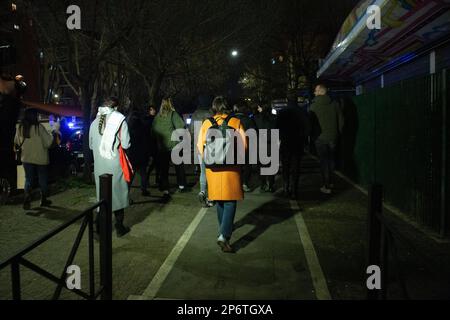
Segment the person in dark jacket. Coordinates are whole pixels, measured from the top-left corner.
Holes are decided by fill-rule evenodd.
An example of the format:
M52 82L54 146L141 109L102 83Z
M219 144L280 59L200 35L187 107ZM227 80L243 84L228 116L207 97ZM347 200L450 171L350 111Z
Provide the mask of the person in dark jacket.
M271 140L271 130L277 129L276 117L272 114L272 110L269 104L260 104L256 109L254 118L256 126L258 130L258 137L262 137L263 130L267 130L264 134L268 136L259 141L267 141L268 156L271 157L270 150L271 152L271 144L276 142ZM275 182L275 175L267 176L260 174L260 179L261 183L260 190L262 192L275 192L274 184ZM271 164L265 165L260 164L261 167L269 167Z
M128 152L129 157L135 173L130 184L132 185L135 175L139 173L141 180L141 191L143 196L151 196L148 190L147 169L149 163L151 140L150 132L145 123L145 115L139 110L133 107L127 118L127 122L130 134L131 146Z
M154 105L150 105L147 113L144 119L144 123L148 137L149 137L150 145L149 164L147 174L147 180L150 184L150 176L154 169L155 171L155 175L156 179L155 184L159 186L159 175L158 156L158 152L157 143L156 139L152 133L153 122L155 118L157 113L157 109Z
M248 104L244 101L240 102L234 106L234 114L241 122L243 126L245 131L252 129L255 130L257 129L251 110ZM247 149L246 160L246 164L242 166L242 170L243 188L244 192L251 192L250 185L251 178L252 172L252 165L248 163L249 157L249 149ZM247 146L248 144L248 137L247 139Z
M320 160L321 170L323 181L321 192L327 194L331 194L333 186L332 179L332 174L334 170L335 162L334 163L335 153L335 149L338 136L342 132L344 121L342 113L337 102L332 101L327 92L327 87L323 84L318 84L315 89L315 93L316 97L310 109L317 121L319 128L315 130L317 138L315 141L316 150Z
M298 105L296 95L291 93L288 97L287 107L279 111L277 128L278 127L280 131L280 152L282 168L284 195L293 199L297 199L298 193L300 174L301 160L304 153L304 148L307 135L307 118L303 110Z
M14 139L16 132L16 126L20 112L23 107L20 98L20 94L18 91L16 81L11 77L3 73L0 77L0 159L2 163L0 167L0 178L4 178L10 183L14 182L17 175L16 171L17 169L14 150Z

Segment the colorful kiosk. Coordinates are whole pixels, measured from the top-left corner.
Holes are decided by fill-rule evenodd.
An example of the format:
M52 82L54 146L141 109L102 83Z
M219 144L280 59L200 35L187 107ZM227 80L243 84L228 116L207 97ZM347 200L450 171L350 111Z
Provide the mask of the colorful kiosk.
M450 0L364 0L358 4L343 25L330 52L321 65L318 75L321 80L351 81L356 89L356 95L347 99L344 105L346 123L339 150L339 169L357 183L365 187L375 182L383 185L385 201L409 219L415 220L418 224L442 237L448 236L450 232L449 213L450 186L449 181L449 114L448 110L449 92L450 42ZM380 9L381 29L369 28L367 22L370 16L370 5Z

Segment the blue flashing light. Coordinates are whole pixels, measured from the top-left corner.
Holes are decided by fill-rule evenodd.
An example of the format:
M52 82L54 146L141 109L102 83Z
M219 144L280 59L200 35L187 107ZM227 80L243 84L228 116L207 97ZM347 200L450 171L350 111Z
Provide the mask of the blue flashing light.
M372 73L376 74L383 70L383 72L384 72L408 62L414 59L418 56L417 53L413 52L414 53L408 53L391 60L390 62L383 66L372 71Z

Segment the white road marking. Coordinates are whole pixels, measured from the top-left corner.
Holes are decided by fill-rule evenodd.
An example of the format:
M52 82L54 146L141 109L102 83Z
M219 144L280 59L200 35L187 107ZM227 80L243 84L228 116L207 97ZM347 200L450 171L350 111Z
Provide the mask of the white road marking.
M180 238L177 243L160 268L142 295L143 296L130 296L129 300L153 300L162 286L167 277L173 268L176 262L190 239L205 215L208 209L203 207L198 213L194 219L186 230Z
M296 201L291 200L290 203L292 210L296 212L295 219L300 237L304 250L305 255L315 291L316 296L318 300L332 300L322 269L311 239L309 233L308 229L304 221L302 214L298 205Z

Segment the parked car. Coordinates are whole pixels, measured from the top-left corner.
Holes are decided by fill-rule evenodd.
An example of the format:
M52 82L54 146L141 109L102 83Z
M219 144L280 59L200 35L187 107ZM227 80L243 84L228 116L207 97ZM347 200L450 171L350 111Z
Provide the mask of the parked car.
M65 142L65 147L67 151L71 157L71 161L69 170L72 175L76 175L81 172L84 164L83 141L83 137L84 135L82 130L77 130L71 134L66 143Z
M84 134L82 130L77 130L71 134L67 140L64 145L67 151L70 155L71 159L69 170L72 175L76 175L84 170L85 160L84 158L83 145ZM91 159L93 159L92 151L90 151L91 155ZM93 169L93 163L92 165L91 172Z

